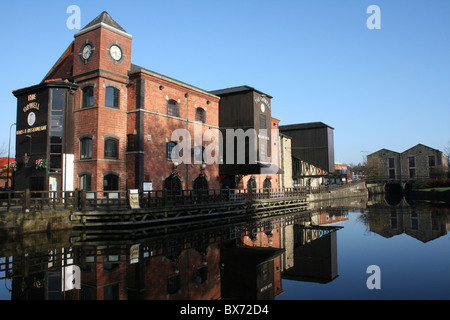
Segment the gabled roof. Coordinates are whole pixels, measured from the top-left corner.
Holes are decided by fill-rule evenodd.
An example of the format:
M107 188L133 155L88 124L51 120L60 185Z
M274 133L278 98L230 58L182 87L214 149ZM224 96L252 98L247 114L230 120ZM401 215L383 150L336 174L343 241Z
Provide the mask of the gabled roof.
M367 155L368 156L376 155L376 154L389 152L390 153L400 154L400 153L395 151L384 148L383 148L379 150Z
M427 149L439 152L441 152L440 150L433 148L430 147L422 144L420 143L402 152L403 153L407 153L417 148L427 148Z

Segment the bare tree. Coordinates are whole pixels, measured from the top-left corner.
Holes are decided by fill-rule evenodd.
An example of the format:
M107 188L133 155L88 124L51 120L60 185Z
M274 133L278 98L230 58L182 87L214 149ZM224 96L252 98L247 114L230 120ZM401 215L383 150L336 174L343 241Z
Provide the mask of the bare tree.
M448 143L444 148L444 152L449 158L450 156L450 141L449 139Z
M4 142L0 144L0 157L7 157L8 155L8 144Z

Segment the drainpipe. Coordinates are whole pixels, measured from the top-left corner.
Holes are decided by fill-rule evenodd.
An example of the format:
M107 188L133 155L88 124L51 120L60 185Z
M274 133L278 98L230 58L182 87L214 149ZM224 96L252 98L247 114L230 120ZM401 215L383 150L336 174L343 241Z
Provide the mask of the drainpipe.
M185 94L186 102L186 134L188 134L188 100L189 94L187 93ZM188 160L186 163L186 190L190 189L189 188L189 169ZM187 155L190 156L190 155L191 154ZM186 136L185 138L187 138Z

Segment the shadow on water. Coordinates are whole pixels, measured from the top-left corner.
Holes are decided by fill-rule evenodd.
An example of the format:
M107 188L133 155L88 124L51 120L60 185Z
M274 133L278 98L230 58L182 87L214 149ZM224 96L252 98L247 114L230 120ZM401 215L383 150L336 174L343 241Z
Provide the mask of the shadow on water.
M316 204L317 208L304 212L236 223L225 223L186 229L186 226L160 229L144 230L139 238L127 237L120 238L121 233L114 230L105 230L101 232L76 234L69 232L19 235L14 238L4 238L0 247L0 282L5 282L1 298L15 300L44 300L48 299L85 300L216 300L238 299L272 300L283 294L282 280L289 280L295 283L308 282L323 284L332 282L339 277L338 267L337 234L349 218L349 210L364 212L363 221L374 232L386 237L394 233L402 232L425 241L447 234L448 209L441 211L428 207L419 212L430 217L431 224L399 225L406 220L398 215L410 215L413 220L417 213L417 207L404 208L408 203L391 199L372 199L361 201L350 199L347 205L340 200L337 207L330 204Z

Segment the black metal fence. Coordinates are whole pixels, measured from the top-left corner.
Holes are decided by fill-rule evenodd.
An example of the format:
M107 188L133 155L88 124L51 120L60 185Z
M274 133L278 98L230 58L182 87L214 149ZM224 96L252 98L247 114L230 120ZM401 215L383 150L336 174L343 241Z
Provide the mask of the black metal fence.
M28 190L22 191L14 191L0 192L0 212L24 212L37 211L49 209L65 209L78 210L125 209L130 208L130 191L88 191L84 190L66 191L32 191ZM280 198L287 198L304 196L310 193L327 193L342 186L338 185L326 185L328 186L312 187L248 189L231 189L187 190L174 191L166 190L140 191L137 194L137 203L140 208L150 208L180 205L233 202L240 201L249 201Z

